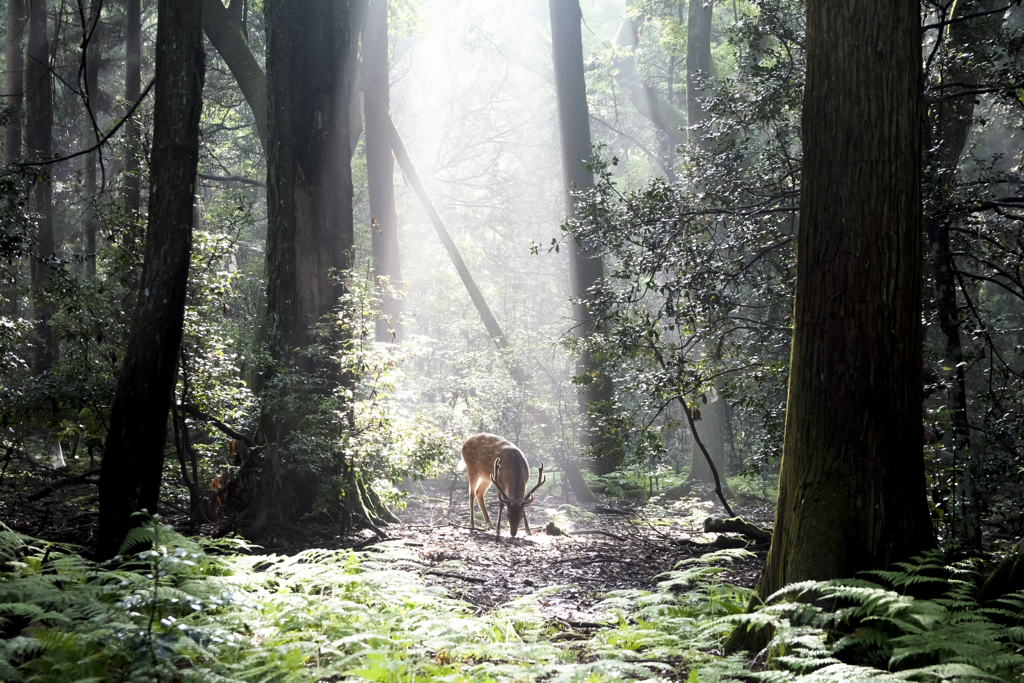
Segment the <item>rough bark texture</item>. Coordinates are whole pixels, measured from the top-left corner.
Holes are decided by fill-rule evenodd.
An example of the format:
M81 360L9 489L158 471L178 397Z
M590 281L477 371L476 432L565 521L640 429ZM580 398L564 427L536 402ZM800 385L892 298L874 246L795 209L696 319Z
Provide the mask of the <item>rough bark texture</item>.
M155 513L158 505L168 418L181 342L192 233L202 95L205 67L202 30L202 0L159 0L156 57L156 91L147 235L139 299L112 409L102 465L100 491L99 557L108 558L115 555L132 524L131 513L145 509Z
M563 190L567 216L574 215L573 189L585 190L593 187L593 175L580 165L591 158L591 140L582 51L581 21L582 15L578 0L549 0L552 31L552 49L559 120L563 174ZM574 307L574 334L584 337L593 331L593 323L585 303L588 290L603 278L603 267L600 258L590 255L585 247L573 239L569 243L569 261L571 296L579 299ZM596 365L588 352L584 352L577 366L577 375L589 375L594 378L581 395L581 412L585 413L590 403L610 400L610 387L598 377ZM601 474L611 472L615 466L614 458L598 446L596 469ZM585 441L592 442L596 425L591 421Z
M26 145L28 156L38 159L50 157L52 153L52 130L53 114L47 26L47 0L29 0L29 28L26 83ZM41 374L53 366L58 356L58 338L50 324L54 308L41 299L41 291L50 274L49 260L54 254L52 187L48 180L37 180L32 187L30 205L37 218L36 253L31 260L31 289L34 302L33 314L37 344L33 367L36 373Z
M220 0L203 0L204 22L203 28L211 43L229 68L252 111L258 134L265 152L267 150L268 134L268 108L267 77L257 61L250 48L240 22Z
M22 149L22 110L24 83L24 42L27 19L26 0L9 0L7 11L7 40L5 53L6 77L4 104L12 110L12 118L9 124L5 127L3 143L3 164L9 165L21 157Z
M687 69L686 86L688 130L688 142L699 144L701 133L696 127L707 119L707 113L701 99L708 95L698 85L701 80L709 78L712 74L711 45L711 28L713 13L713 0L690 0L688 10L687 43L686 65Z
M809 0L807 7L807 69L803 121L804 149L797 290L783 461L773 544L757 589L763 597L794 581L853 576L856 571L883 567L934 543L926 507L921 436L922 394L920 147L920 44L918 6L916 0L865 0L856 4L834 0Z
M332 272L351 266L353 245L351 159L349 131L349 99L353 77L350 48L350 3L315 0L299 4L282 0L271 0L264 4L267 22L268 162L268 303L266 333L272 359L312 372L318 370L307 357L296 357L294 350L311 344L310 328L336 305L342 290L331 282ZM284 443L291 426L266 410L260 425L270 442Z
M400 287L402 280L399 255L398 228L394 186L394 157L392 153L387 119L389 115L389 70L387 4L386 0L372 0L369 5L362 31L363 88L366 93L363 100L366 130L365 144L370 208L372 217L371 238L375 282ZM393 329L396 339L401 333L396 321L402 310L401 301L387 296L383 290L382 319L377 322L376 335L377 341L391 341Z

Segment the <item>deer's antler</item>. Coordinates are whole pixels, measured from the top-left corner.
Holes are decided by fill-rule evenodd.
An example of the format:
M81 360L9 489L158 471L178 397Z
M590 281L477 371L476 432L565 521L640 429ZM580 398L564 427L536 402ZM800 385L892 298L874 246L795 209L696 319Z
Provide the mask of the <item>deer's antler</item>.
M542 485L546 482L546 478L543 475L543 471L544 465L540 463L538 470L538 481L536 485L524 496L524 500L529 499L531 503L533 499L532 494Z
M500 464L500 458L496 458L494 464L494 471L490 476L491 481L497 489L499 493L499 500L504 503L507 503L509 499L506 493L497 480Z

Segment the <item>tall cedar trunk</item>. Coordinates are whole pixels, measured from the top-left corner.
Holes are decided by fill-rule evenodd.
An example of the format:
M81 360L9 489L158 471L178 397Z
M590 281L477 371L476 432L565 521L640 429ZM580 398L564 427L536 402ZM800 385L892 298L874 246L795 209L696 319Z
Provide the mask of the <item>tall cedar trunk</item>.
M115 555L132 524L131 514L142 509L157 512L168 419L181 343L192 234L202 96L205 69L201 0L158 0L156 59L156 90L147 233L139 299L112 409L101 472L98 556L106 559Z
M969 456L970 439L965 367L962 346L954 258L950 242L951 210L956 173L973 119L974 95L939 99L929 111L931 141L927 163L931 176L929 185L934 194L928 203L932 208L925 217L936 291L935 303L946 363L954 373L948 408L953 437L951 446L957 471L956 532L961 542L980 551L982 537L977 518L973 470ZM974 82L977 77L970 65L977 63L967 46L999 29L996 17L951 24L946 35L949 53L960 56L943 76L943 80L953 84ZM993 10L993 0L971 0L955 3L954 12L958 17Z
M695 127L707 120L707 113L701 101L707 94L697 85L701 80L709 78L712 74L711 45L711 28L713 12L713 0L690 0L688 11L686 68L687 66L686 89L688 129L688 143L699 143L701 132Z
M552 30L552 49L559 120L563 174L563 189L566 213L570 218L574 213L573 189L586 190L593 186L593 175L581 165L591 158L591 139L582 50L581 22L582 16L578 0L549 0ZM593 331L594 326L585 302L589 290L603 278L603 267L600 258L591 255L585 246L573 239L568 243L571 296L578 298L573 311L575 334L584 338ZM575 372L593 378L580 397L580 411L585 414L591 403L611 400L611 386L601 379L597 366L590 354L584 350ZM598 447L596 469L601 475L613 471L616 463L613 454L598 446L594 437L597 431L595 420L589 420L586 441Z
M363 100L366 131L365 143L370 209L372 217L371 239L375 281L379 285L384 282L400 288L402 282L397 231L398 227L394 186L394 159L389 138L389 128L384 118L389 116L389 70L387 0L371 0L362 30L362 53L364 88L367 93ZM377 322L376 335L377 341L391 341L393 329L397 339L401 331L396 322L402 308L401 301L390 297L382 290L384 297L382 307L383 318ZM379 97L372 96L371 89L375 90Z
M52 126L53 116L51 82L49 66L49 44L47 30L47 0L29 0L29 32L27 58L26 119L26 144L28 156L38 159L52 155ZM37 180L32 187L30 205L37 218L36 253L31 260L31 287L33 299L33 314L37 345L33 369L38 375L52 367L58 356L58 338L50 324L54 309L42 297L42 289L50 274L48 262L55 250L52 215L52 187L48 180Z
M351 159L349 131L349 98L351 93L350 2L315 0L299 4L285 0L268 0L264 6L267 23L268 165L268 232L267 241L268 305L265 329L272 358L278 363L296 366L308 372L322 371L308 357L295 354L295 350L311 344L310 328L334 308L342 291L332 283L331 272L351 266L353 245ZM291 428L286 419L265 409L260 426L269 441L286 444Z
M3 132L3 165L9 165L20 159L22 155L24 68L24 55L25 33L27 25L27 11L26 0L8 0L6 23L7 37L5 52L6 76L4 104L11 109L11 119ZM17 280L19 268L12 268L14 276L12 282L4 283L1 291L3 298L1 313L13 319L20 316L18 284Z
M90 33L86 50L86 86L87 102L93 121L99 113L97 106L99 99L98 79L100 56L100 38L99 31L102 0L93 0L86 30ZM96 239L98 223L95 207L97 200L97 174L98 152L94 151L85 156L86 190L88 205L85 217L85 243L84 247L87 275L94 276L96 272Z
M757 588L763 598L791 582L853 576L858 571L883 567L935 543L926 507L921 433L922 397L920 138L920 58L919 11L917 0L807 1L806 57L807 63L803 124L804 150L797 285L784 451L773 543Z
M125 98L129 104L137 102L141 95L141 0L126 0L126 67ZM137 153L140 140L140 128L134 119L127 126L127 140L129 152L126 157L125 172L125 200L129 223L128 243L132 242L136 232L135 228L139 223L139 211L141 207L141 179Z

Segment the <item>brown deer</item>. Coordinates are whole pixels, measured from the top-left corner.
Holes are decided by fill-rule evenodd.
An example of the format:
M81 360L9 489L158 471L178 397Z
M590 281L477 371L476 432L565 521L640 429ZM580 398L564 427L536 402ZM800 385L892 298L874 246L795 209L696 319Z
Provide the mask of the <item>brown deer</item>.
M469 481L469 497L471 528L475 530L474 499L478 502L489 530L491 523L484 502L484 493L493 483L497 489L500 503L497 530L499 535L502 507L507 508L511 536L515 537L521 520L524 524L527 535L531 533L524 509L535 502L533 494L546 480L543 475L543 463L539 468L537 484L529 492L525 491L529 481L529 464L520 449L512 443L494 434L482 433L470 437L462 446L462 459L465 464Z

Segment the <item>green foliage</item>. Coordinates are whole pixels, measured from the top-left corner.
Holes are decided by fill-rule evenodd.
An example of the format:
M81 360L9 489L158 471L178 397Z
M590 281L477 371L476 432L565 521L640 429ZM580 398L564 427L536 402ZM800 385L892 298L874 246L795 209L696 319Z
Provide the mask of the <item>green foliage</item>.
M978 600L979 573L977 563L968 561L946 566L936 551L886 571L866 572L884 583L847 579L820 582L808 581L788 586L773 595L754 614L730 616L719 621L719 625L735 624L749 629L771 628L775 633L766 651L770 669L757 677L773 680L839 681L854 678L887 678L893 680L1020 680L1024 667L1024 635L1019 608L1024 594L1012 594L982 605ZM914 597L914 592L931 597Z
M1014 594L981 606L976 600L977 566L966 562L947 567L935 554L875 575L884 584L860 580L809 582L787 587L747 614L754 593L719 581L732 562L751 557L745 550L724 550L686 561L657 578L655 590L610 592L587 618L605 625L587 639L562 639L565 623L547 620L539 607L561 588L547 587L482 614L420 581L421 562L398 542L383 543L366 552L308 550L291 557L248 554L255 549L235 541L194 542L151 520L131 532L118 565L100 566L83 559L67 546L48 544L0 528L0 677L10 681L282 681L351 679L378 682L416 680L439 683L506 680L593 681L680 677L692 681L841 681L870 679L932 681L1021 681L1024 668L1023 594ZM774 628L766 668L739 655L721 656L721 641L736 626ZM433 568L464 571L459 562L447 561ZM915 598L903 589L929 590L933 597Z

